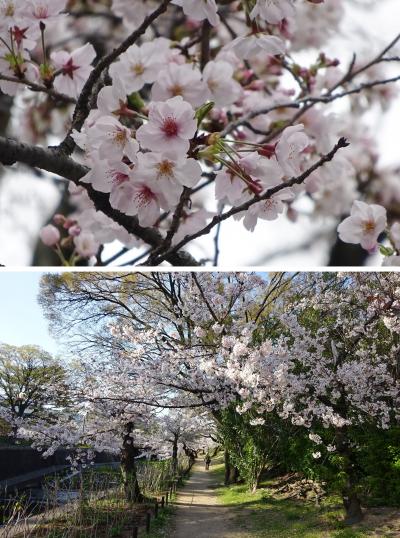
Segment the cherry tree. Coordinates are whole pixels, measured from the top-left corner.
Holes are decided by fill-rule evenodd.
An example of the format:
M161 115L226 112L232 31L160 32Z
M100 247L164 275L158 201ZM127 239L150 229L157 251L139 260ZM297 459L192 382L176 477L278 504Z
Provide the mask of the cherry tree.
M148 410L206 410L215 421L217 433L235 455L244 453L242 461L232 458L254 489L263 468L275 459L284 437L299 432L315 445L313 460L328 459L341 475L341 489L347 522L352 523L362 518L357 469L357 443L363 430L383 431L399 423L399 280L396 273L319 273L263 275L248 273L169 273L117 274L77 274L46 275L42 285L42 303L54 324L70 334L69 342L79 346L81 356L88 355L98 391L85 401L139 413L143 410L144 419L132 419L132 423L139 423L151 414ZM240 432L235 436L224 434L226 428Z
M260 416L254 423L264 423L263 415L275 410L280 417L310 431L309 437L316 445L314 456L318 460L324 451L327 456L333 453L341 457L341 471L345 477L342 486L343 501L348 523L359 521L362 517L358 488L356 449L357 429L373 425L375 429L386 429L399 422L399 404L400 386L398 356L400 340L398 334L399 280L396 274L359 273L346 275L325 274L311 274L307 276L312 292L295 301L295 311L290 303L286 312L280 318L284 334L274 341L267 340L259 347L250 351L243 348L243 353L247 355L246 372L236 369L243 387L239 390L244 400L244 410L255 403ZM323 438L317 433L324 430Z
M343 0L208 0L202 3L189 0L138 1L106 0L101 2L73 0L0 0L0 87L12 115L9 129L0 138L0 161L12 172L24 165L59 178L56 183L64 193L56 214L40 233L41 242L56 256L51 263L113 265L132 251L121 263L157 265L165 262L181 266L218 264L220 229L228 219L240 220L251 233L260 222L286 218L296 221L306 201L311 201L310 219L327 218L342 222L337 229L341 240L373 252L380 246L387 265L398 263L397 219L392 203L396 200L395 170L379 167L374 138L364 127L368 106L383 108L397 95L391 84L399 79L395 71L398 36L368 56L354 55L351 60L328 57L323 49L329 38L338 34L346 12ZM198 260L191 254L203 244L199 238L210 238L205 260ZM122 248L109 256L103 248L117 240ZM335 103L341 100L347 109L336 111ZM304 50L310 59L300 59Z
M172 443L172 469L177 473L178 463L178 453L184 442L194 447L212 432L212 425L204 412L196 415L189 413L193 402L188 401L177 411L172 400L162 389L141 384L136 370L124 355L115 354L111 359L88 355L81 359L75 359L69 366L70 401L55 413L43 413L39 418L30 416L14 419L13 424L19 437L27 440L46 457L52 454L59 448L65 448L71 451L70 459L73 466L87 467L92 463L96 454L103 452L117 456L121 464L122 482L127 500L137 502L144 498L139 485L136 459L143 457L157 456L166 457L171 456L170 443Z
M178 466L178 456L180 451L183 451L193 463L195 455L201 447L214 445L212 438L215 433L215 426L205 410L201 413L197 410L191 410L189 406L188 409L171 410L166 414L160 418L160 429L159 433L160 439L156 446L162 445L162 442L167 443L172 447L171 456L174 473L177 476Z

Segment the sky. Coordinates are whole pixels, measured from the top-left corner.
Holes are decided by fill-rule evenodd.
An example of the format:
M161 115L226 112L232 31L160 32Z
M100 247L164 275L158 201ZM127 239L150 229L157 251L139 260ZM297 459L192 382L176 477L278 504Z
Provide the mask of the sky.
M50 353L55 354L59 351L57 343L50 335L48 329L48 324L38 303L37 298L39 290L39 282L43 273L39 272L8 272L3 269L0 274L0 296L1 300L0 317L0 342L12 345L20 345L33 344L38 345Z

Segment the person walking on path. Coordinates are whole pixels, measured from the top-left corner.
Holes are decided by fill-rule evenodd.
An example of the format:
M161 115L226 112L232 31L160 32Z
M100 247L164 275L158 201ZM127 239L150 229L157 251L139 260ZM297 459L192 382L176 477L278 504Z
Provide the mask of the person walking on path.
M170 533L166 535L171 538L248 538L239 528L236 520L238 513L235 507L225 506L220 499L216 491L222 479L215 474L205 471L205 455L202 459L198 460L192 469L190 478L178 492L177 498L174 504L175 513L171 523ZM223 463L223 458L216 456L213 460L213 465L217 466Z
M209 469L211 462L211 458L209 454L207 452L207 454L204 461L205 461L205 469L208 470L209 470Z

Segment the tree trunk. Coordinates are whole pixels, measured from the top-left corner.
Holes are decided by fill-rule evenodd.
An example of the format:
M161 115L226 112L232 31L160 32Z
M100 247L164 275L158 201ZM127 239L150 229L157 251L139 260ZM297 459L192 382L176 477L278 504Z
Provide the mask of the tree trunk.
M259 469L261 470L256 471L251 484L250 485L251 492L254 494L257 490L259 486L262 472L263 470L263 468Z
M351 525L358 523L363 519L363 515L360 501L356 492L353 487L349 483L349 487L344 488L342 495L343 495L343 504L346 512L345 523Z
M338 430L336 435L337 441L337 448L338 452L344 459L344 463L343 470L346 475L346 481L342 489L342 495L343 505L346 513L345 522L348 525L352 525L359 522L363 519L363 515L361 507L361 503L357 491L357 482L356 463L354 460L354 456L348 441L345 428L340 429L342 430Z
M172 462L173 474L176 476L178 473L178 438L175 434L173 441L172 458Z
M125 425L125 432L123 438L123 445L121 451L121 469L122 477L126 500L133 502L140 502L144 499L141 493L137 478L135 459L139 454L139 450L135 446L132 434L134 429L134 424L131 422Z
M229 485L230 481L231 471L230 459L228 450L226 449L225 448L224 454L225 474L224 478L224 482L225 486Z
M237 484L237 483L239 479L239 469L235 466L231 466L230 473L229 483L233 484Z

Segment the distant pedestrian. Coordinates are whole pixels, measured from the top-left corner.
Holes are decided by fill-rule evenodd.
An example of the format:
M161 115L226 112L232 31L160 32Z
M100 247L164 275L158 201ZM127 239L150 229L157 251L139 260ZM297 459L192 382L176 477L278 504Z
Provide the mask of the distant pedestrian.
M210 465L211 461L211 458L209 454L207 454L204 461L205 461L205 469L208 470L209 470Z

